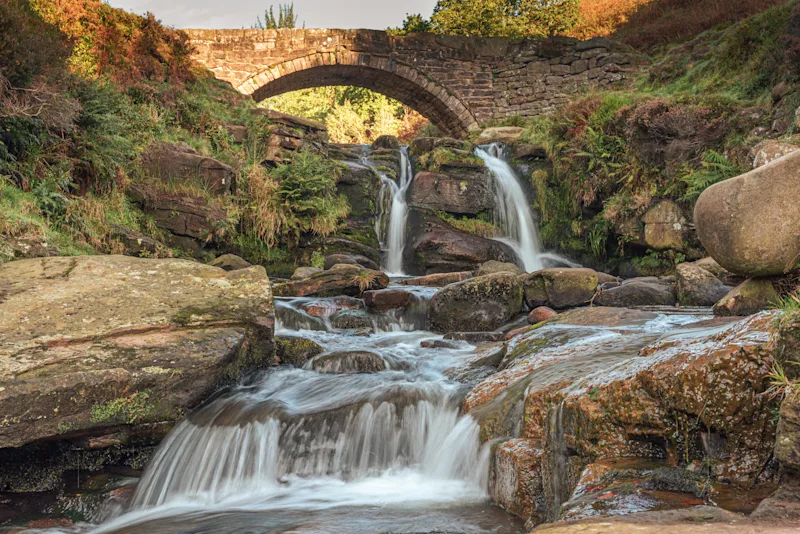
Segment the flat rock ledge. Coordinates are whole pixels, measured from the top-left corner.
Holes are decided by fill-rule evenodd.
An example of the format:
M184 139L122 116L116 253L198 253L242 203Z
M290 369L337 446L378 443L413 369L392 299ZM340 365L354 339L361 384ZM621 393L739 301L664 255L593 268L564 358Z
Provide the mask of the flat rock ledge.
M63 450L114 450L106 456L131 460L130 447L144 435L152 446L178 420L220 388L235 383L249 373L275 365L273 300L268 278L262 266L229 272L186 260L154 260L115 256L34 258L0 265L0 463L7 467L0 476L0 491L40 491L57 485L56 474L31 481L30 457L49 464L48 472L73 468ZM46 451L63 456L64 465L55 466Z

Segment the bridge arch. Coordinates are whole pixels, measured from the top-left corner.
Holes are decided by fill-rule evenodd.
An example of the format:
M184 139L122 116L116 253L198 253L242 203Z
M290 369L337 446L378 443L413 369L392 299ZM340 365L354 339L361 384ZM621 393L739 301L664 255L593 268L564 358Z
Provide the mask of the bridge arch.
M315 87L349 85L366 88L394 99L414 109L428 119L441 130L459 137L478 127L478 122L468 107L445 87L411 66L399 62L390 58L343 50L327 52L318 52L280 62L267 68L243 81L237 88L242 93L251 95L257 102L287 92Z

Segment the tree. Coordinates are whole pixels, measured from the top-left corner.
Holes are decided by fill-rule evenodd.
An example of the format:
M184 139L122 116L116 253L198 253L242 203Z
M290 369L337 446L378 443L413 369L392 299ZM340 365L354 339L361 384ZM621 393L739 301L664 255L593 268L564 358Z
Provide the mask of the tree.
M296 28L298 17L295 13L293 3L288 4L278 4L279 13L277 19L274 14L274 6L270 6L269 10L265 10L265 17L263 22L258 16L253 29L267 30L268 29L292 29Z
M439 0L436 5L430 22L432 31L437 33L473 36L547 37L565 32L577 24L579 17L579 0Z
M395 28L390 28L386 31L392 35L406 35L412 33L416 33L431 32L431 22L423 17L421 14L407 14L406 18L402 26Z

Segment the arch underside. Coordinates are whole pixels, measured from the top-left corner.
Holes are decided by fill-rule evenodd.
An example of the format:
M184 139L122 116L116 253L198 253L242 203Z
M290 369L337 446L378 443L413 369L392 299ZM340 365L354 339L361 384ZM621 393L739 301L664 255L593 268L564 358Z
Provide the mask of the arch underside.
M399 101L420 113L441 130L457 137L463 136L477 124L473 115L460 101L439 85L414 71L414 81L394 71L365 65L361 64L352 64L312 65L307 68L283 73L283 66L274 67L246 81L239 89L248 92L248 85L254 100L259 101L288 92L310 88L329 86L356 86L372 90ZM406 70L414 70L409 67L400 67Z

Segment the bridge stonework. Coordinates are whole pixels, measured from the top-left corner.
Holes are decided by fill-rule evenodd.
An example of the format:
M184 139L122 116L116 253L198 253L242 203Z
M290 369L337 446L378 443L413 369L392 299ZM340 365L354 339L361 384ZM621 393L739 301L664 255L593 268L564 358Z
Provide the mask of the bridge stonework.
M589 85L606 86L622 82L647 61L632 49L604 38L582 41L561 37L539 40L450 36L423 33L395 37L381 31L367 30L296 29L292 30L187 30L194 47L194 59L240 91L259 101L289 91L329 85L356 85L380 92L415 109L444 131L459 137L478 127L478 122L515 116L534 116L552 111L567 102L570 97Z

